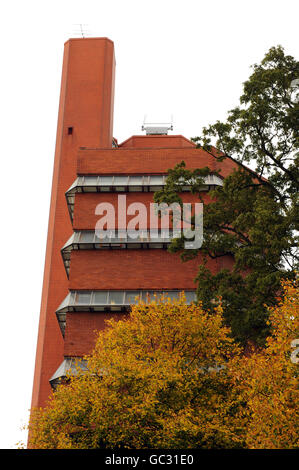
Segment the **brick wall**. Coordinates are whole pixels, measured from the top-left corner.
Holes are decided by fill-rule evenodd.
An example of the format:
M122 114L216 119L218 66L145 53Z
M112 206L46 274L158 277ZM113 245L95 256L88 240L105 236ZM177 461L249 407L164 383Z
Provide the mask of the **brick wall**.
M68 313L66 317L66 325L64 347L64 356L83 356L91 353L94 347L96 338L98 331L106 327L105 321L112 318L117 320L125 318L126 314L114 313L113 314L107 313L97 313L80 312L76 313Z

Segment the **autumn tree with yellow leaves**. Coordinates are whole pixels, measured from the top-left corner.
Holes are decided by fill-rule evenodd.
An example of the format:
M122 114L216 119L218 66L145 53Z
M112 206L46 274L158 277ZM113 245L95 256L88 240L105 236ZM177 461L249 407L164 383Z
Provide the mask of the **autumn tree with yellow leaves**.
M283 282L283 294L277 306L269 309L269 323L272 335L267 338L265 349L254 352L247 357L241 356L230 362L230 367L234 377L234 383L235 393L238 389L239 397L247 403L243 409L240 418L246 426L246 447L254 449L274 449L299 448L299 390L298 375L299 367L297 351L292 346L299 345L299 302L298 287L290 282Z
M240 446L242 441L237 432L232 411L233 399L231 391L232 379L226 369L217 370L238 351L229 335L230 331L223 324L221 306L212 313L204 312L200 306L186 305L183 296L180 300L160 299L147 304L143 303L133 306L129 319L118 321L109 321L106 329L100 332L93 353L88 360L88 373L70 378L68 385L59 386L53 395L47 408L34 414L31 425L31 448L134 448L223 447Z
M298 365L290 360L290 342L298 336L298 291L290 284L285 284L283 299L277 308L271 310L270 320L273 331L264 350L252 352L251 357L245 357L241 349L234 343L229 329L224 325L221 304L212 311L205 312L200 305L186 305L183 296L179 300L157 299L149 303L134 305L128 318L117 322L110 319L106 329L100 332L93 352L88 359L88 371L69 378L68 384L59 386L50 398L47 408L33 411L30 426L30 447L54 449L67 448L129 448L133 449L148 448L289 448L298 445L296 430L298 426L298 394L296 381Z

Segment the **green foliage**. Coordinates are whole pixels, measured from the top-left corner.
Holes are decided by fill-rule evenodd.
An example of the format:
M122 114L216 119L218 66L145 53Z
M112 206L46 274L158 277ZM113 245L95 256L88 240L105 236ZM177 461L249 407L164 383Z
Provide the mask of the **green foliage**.
M222 297L225 317L235 337L244 343L249 341L263 342L267 331L267 311L264 304L274 305L281 279L295 276L294 272L298 267L298 236L298 188L299 184L298 119L299 105L297 101L298 92L291 87L292 81L299 77L299 64L294 58L285 55L281 46L270 49L260 64L253 66L253 73L245 83L239 106L229 112L226 123L219 122L203 129L202 137L193 138L194 142L220 162L227 158L234 158L241 166L224 180L224 186L211 193L212 201L204 206L204 242L200 250L184 250L183 239L174 240L170 248L171 252L180 252L184 262L201 254L204 258L199 261L198 284L198 297L206 308L210 308L218 297ZM207 168L189 171L183 162L170 171L166 186L154 196L156 202L166 202L181 201L180 192L185 180L191 184L192 190L201 200L200 177L210 173ZM208 259L217 259L233 257L234 264L232 269L222 269L214 275L207 267ZM212 139L216 140L216 148L210 144ZM245 161L254 171L243 166Z
M203 137L192 139L208 150L211 149L211 137L216 139L216 147L227 156L233 156L239 161L245 163L254 163L256 172L260 181L263 176L267 177L274 191L279 194L282 201L286 201L298 191L299 161L298 146L299 112L299 87L293 88L291 84L299 78L299 62L292 57L285 55L282 46L270 49L260 64L254 64L252 76L244 83L243 93L240 99L241 106L237 107L229 112L227 121L223 123L219 122L203 129Z

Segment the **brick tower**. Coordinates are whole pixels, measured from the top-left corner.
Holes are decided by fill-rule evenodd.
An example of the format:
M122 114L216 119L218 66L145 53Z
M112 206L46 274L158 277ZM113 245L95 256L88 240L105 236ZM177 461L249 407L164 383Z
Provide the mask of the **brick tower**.
M42 296L32 400L32 407L44 406L50 392L72 367L74 360L90 353L94 345L95 331L104 328L104 321L109 317L120 318L126 314L138 295L144 298L152 293L164 291L174 297L184 289L187 302L192 301L195 295L195 278L199 261L195 259L183 265L179 257L168 252L167 248L171 237L165 238L159 228L157 237L152 238L147 230L136 239L114 237L101 240L96 235L95 229L99 216L97 209L102 202L112 205L115 209L117 231L123 230L135 214L126 211L132 203L141 202L148 208L153 199L153 192L163 186L167 170L183 160L190 169L208 166L213 170L220 170L224 178L237 164L229 159L219 162L181 135L168 135L164 127L147 128L146 135L133 136L119 145L113 137L113 108L115 63L113 42L106 38L88 38L83 39L71 39L65 44L50 211ZM204 201L208 201L210 188L223 184L221 178L212 175L206 178L203 188ZM221 258L211 262L209 267L214 271L232 262L228 259ZM186 189L182 196L183 201L193 202L196 198Z

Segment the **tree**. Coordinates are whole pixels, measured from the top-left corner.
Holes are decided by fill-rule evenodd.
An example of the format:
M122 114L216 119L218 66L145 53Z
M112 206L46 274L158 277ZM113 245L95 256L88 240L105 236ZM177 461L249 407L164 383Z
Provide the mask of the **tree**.
M222 296L225 318L236 339L244 344L251 342L262 345L268 333L266 304L274 307L282 279L293 278L298 265L298 236L298 188L299 184L298 119L299 102L298 93L299 62L292 57L285 55L282 46L270 49L260 64L253 65L253 73L245 83L239 106L229 112L227 122L218 122L203 129L202 136L192 139L219 162L233 157L241 166L224 180L224 185L211 193L213 201L205 205L203 218L204 242L200 250L184 250L183 238L173 240L169 251L180 252L184 262L202 253L204 261L199 263L197 295L204 308L211 308L217 297ZM202 177L212 172L207 168L201 168L191 171L182 163L168 171L167 183L162 191L155 192L155 202L182 202L180 196L182 186L189 184L193 193L201 199ZM234 263L233 269L223 269L214 275L205 264L209 258L215 259L233 255ZM248 163L253 170L245 167L243 163ZM211 146L212 139L216 140L215 146Z
M100 332L94 351L88 358L88 372L70 376L67 384L61 384L51 397L47 406L43 409L33 411L30 426L30 448L37 448L187 448L298 448L299 403L298 376L299 363L295 359L294 341L299 344L299 295L297 283L288 281L282 284L282 295L277 306L269 308L269 321L270 335L267 339L265 348L255 349L245 356L230 337L230 330L223 325L222 311L220 305L212 312L206 312L198 305L185 306L184 298L175 301L160 299L149 304L134 305L129 318L117 322L110 319L107 329Z
M186 306L183 296L180 300L158 299L148 304L141 303L132 307L129 318L119 321L110 320L106 329L100 332L94 351L88 359L88 372L74 377L70 377L68 385L60 385L51 398L47 408L33 412L30 428L30 447L36 448L211 448L242 447L244 439L240 430L239 418L235 416L239 405L234 400L232 389L233 376L228 368L221 367L238 352L227 327L223 326L222 312L220 305L211 313L194 304Z
M242 408L240 419L245 423L247 420L246 431L246 445L251 449L266 448L273 449L298 448L299 442L298 430L299 426L299 407L298 370L299 364L292 357L292 344L296 339L299 346L299 299L298 286L287 281L283 285L283 298L276 307L270 309L269 323L271 327L271 336L267 338L266 349L254 352L247 357L236 357L230 364L235 378L234 383L235 390L239 390L240 398L246 402L246 407Z

